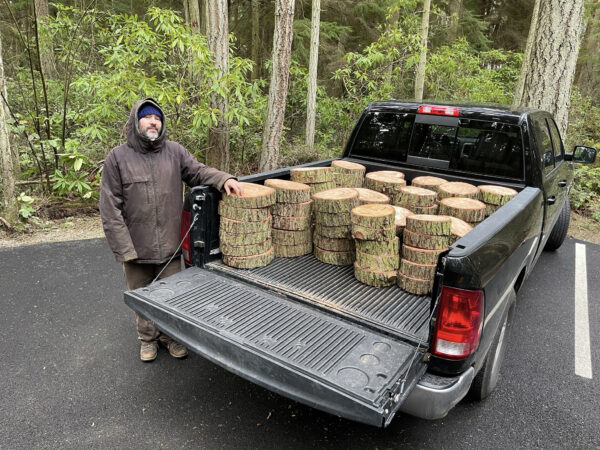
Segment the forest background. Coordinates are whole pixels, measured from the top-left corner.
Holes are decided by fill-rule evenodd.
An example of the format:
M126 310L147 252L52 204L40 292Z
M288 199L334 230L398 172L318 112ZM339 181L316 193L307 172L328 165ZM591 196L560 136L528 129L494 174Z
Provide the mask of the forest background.
M90 1L0 0L0 51L4 64L1 106L6 107L12 165L16 180L19 223L4 223L8 227L35 225L50 207L67 202L78 207L97 204L102 163L109 150L124 141L124 126L134 101L147 96L157 99L167 114L168 137L187 147L200 161L211 163L210 149L223 133L227 134L228 157L215 164L239 176L260 170L271 78L273 37L277 3L273 0L228 0L226 10L228 35L227 66L225 73L215 59L207 29L210 18L205 0L163 1L131 0ZM423 1L414 0L321 0L314 145L306 136L312 0L296 0L293 15L291 59L282 133L278 143L278 167L339 156L358 117L369 101L389 99L413 99L422 43ZM534 0L432 0L423 91L424 98L439 101L513 103L534 8ZM567 134L563 137L568 152L577 144L600 147L600 14L598 1L586 2L579 55L571 93ZM571 206L600 225L600 164L578 168L571 198ZM220 107L216 97L227 100L226 107Z

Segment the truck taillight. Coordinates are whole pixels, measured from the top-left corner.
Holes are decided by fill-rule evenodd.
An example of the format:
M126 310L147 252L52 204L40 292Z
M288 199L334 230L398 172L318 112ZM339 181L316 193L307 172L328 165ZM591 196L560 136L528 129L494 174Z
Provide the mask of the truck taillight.
M459 108L441 105L421 105L418 109L418 113L425 114L440 115L447 116L458 117L460 112Z
M186 264L191 265L191 257L190 234L185 235L190 227L191 221L191 212L183 210L182 213L181 218L180 237L183 241L182 246L182 253Z
M484 309L484 293L480 290L466 290L443 286L438 311L433 342L433 354L446 358L459 359L470 355L478 346L482 328Z

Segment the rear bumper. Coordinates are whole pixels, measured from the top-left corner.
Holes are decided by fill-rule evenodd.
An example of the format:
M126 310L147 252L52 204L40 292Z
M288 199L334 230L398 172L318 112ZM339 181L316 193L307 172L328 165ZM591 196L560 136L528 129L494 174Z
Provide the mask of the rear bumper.
M421 418L431 420L440 419L446 416L449 411L466 395L470 387L474 377L474 370L472 367L457 377L442 377L426 373L400 407L398 411Z

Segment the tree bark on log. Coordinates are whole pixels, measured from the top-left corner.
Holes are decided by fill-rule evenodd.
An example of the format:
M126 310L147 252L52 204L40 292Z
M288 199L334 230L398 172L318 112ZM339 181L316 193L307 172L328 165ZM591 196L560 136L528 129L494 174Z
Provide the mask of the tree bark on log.
M271 237L271 231L258 232L254 233L231 233L220 230L219 235L220 242L232 246L242 246L246 245L257 244L265 241Z
M418 295L424 295L428 294L431 290L433 282L429 280L423 280L419 279L411 278L405 275L398 271L397 285L402 289L408 292Z
M248 222L250 221L241 221L225 218L222 217L220 221L220 230L229 233L241 234L242 233L254 233L270 231L272 222L272 216L268 216L267 218L260 221Z
M218 206L218 212L221 217L240 221L255 222L259 222L265 220L269 215L269 207L261 208L239 208L228 205L221 199Z
M315 232L313 238L314 245L324 250L342 252L355 251L356 248L354 239L342 238L330 238L319 234Z
M399 254L380 254L376 255L362 252L358 250L356 252L356 263L362 268L371 270L394 271L399 269L400 258Z
M414 186L405 186L400 188L400 190L392 195L392 201L394 205L411 205L406 207L412 211L411 207L431 207L436 204L437 194L435 191Z
M397 192L402 186L406 186L405 176L404 173L397 171L378 171L374 172L370 172L365 175L364 183L364 187L384 194L391 198L393 193Z
M275 189L276 195L277 203L305 203L311 200L310 186L305 184L292 181L277 179L268 179L264 181L264 185Z
M403 233L403 243L411 247L414 247L422 249L444 249L448 247L450 242L450 236L435 236L427 235L410 231L405 229Z
M345 239L351 239L351 226L326 226L316 223L315 228L315 232L322 236L330 238Z
M301 203L277 203L271 206L271 212L273 216L298 217L310 217L312 209L312 200Z
M449 236L451 233L451 228L452 222L449 216L426 215L420 214L415 214L406 218L406 225L405 229L411 231L423 234Z
M350 226L351 222L351 217L350 213L342 212L344 213L328 213L317 211L316 210L314 215L315 219L315 223L326 226Z
M334 181L329 181L331 182L317 183L306 183L310 185L311 192L311 196L315 194L323 191L332 189L336 188L336 185Z
M400 241L398 237L394 237L393 239L384 241L376 241L358 240L354 241L356 246L357 251L368 254L375 255L387 254L388 255L399 255L399 241Z
M272 246L272 242L270 238L264 241L259 243L239 246L227 244L228 243L221 242L219 247L222 254L230 256L234 256L238 257L247 256L258 255L267 252Z
M274 248L275 256L278 257L288 258L289 257L296 257L312 253L313 247L312 242L296 245L292 245L274 244Z
M275 256L273 248L270 248L267 252L257 255L241 257L237 257L225 255L223 255L223 261L226 265L237 268L244 269L248 269L267 266L270 262L271 263Z
M307 243L312 241L312 235L311 230L304 230L296 231L282 230L272 229L272 237L274 244L293 245L298 245Z
M395 226L395 210L392 205L382 204L364 204L356 207L351 210L351 222L354 224L370 228L387 228Z
M432 281L435 275L436 264L425 264L417 263L404 259L400 260L400 272L404 275L413 278Z
M396 283L397 275L397 271L381 271L369 270L358 266L355 262L354 267L354 274L356 279L361 282L370 286L380 288L394 285Z
M388 228L371 228L355 224L352 224L351 232L354 239L360 240L383 241L388 241L393 240L396 236L396 229L394 225Z
M293 231L300 231L309 229L311 224L311 216L302 217L292 216L288 217L282 216L273 216L272 223L272 227L275 229Z
M333 177L336 187L340 187L361 188L364 181L362 175L348 174L337 173L333 173Z
M290 169L290 177L291 181L309 184L312 183L320 183L333 182L333 175L330 167L313 167L311 168L294 168Z
M470 223L473 222L480 222L485 219L486 206L482 201L469 198L449 197L451 198L445 198L440 201L440 205L439 214L453 216Z
M328 251L315 246L314 249L314 254L316 258L323 262L327 264L336 265L351 265L355 260L355 251L342 252Z
M422 249L414 247L404 244L402 247L402 258L409 261L419 264L437 264L438 258L441 253L447 250L447 248L437 249L433 250L427 249Z
M487 204L497 205L501 206L509 202L513 198L517 195L517 191L511 188L506 187L502 186L490 185L479 186L480 191L480 195L479 200L480 200Z

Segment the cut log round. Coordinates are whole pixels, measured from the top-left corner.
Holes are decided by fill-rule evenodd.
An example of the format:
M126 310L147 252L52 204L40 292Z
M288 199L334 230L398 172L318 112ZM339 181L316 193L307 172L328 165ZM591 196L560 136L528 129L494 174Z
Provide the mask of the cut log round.
M486 204L486 208L485 215L487 217L491 215L497 211L501 206L489 204Z
M296 257L312 253L313 248L312 243L308 242L303 244L296 245L292 245L274 244L274 251L276 257L281 257L285 258L290 257Z
M271 206L271 211L272 215L284 216L289 217L310 217L312 209L311 207L312 203L312 200L306 202L300 203L277 203Z
M366 173L364 183L365 187L382 193L388 196L394 192L398 191L401 186L406 186L406 181L402 172L396 171L375 171L375 172Z
M351 223L351 217L350 213L346 212L336 213L329 213L317 211L314 214L316 224L327 226L349 226Z
M436 264L425 264L417 263L404 259L400 260L400 271L402 274L411 278L414 278L426 280L433 280L434 276L435 276Z
M307 183L310 187L311 192L311 196L319 192L336 188L335 182L333 181L329 181L331 182L317 183Z
M267 186L252 183L240 182L243 188L244 194L241 196L223 194L223 200L225 204L239 208L262 208L272 206L276 201L276 194L274 189Z
M356 279L361 282L370 286L376 287L378 288L382 287L391 286L395 284L397 276L397 271L383 271L369 270L361 267L355 263L354 266L354 274Z
M375 255L362 252L358 250L356 252L356 263L362 268L372 270L393 271L398 269L400 260L399 254L383 254Z
M448 247L450 242L450 236L435 236L427 235L410 231L405 229L403 233L403 243L409 246L424 249L443 249Z
M330 238L314 233L313 239L314 245L324 250L345 252L350 251L355 251L355 242L353 239L343 238Z
M220 230L230 233L252 233L269 231L271 227L272 216L269 216L261 221L252 222L235 220L222 217L220 221Z
M220 216L225 218L242 221L257 222L267 219L269 212L269 207L259 208L238 208L225 204L225 202L221 200L218 206L218 212Z
M422 214L435 215L437 214L439 209L439 205L437 203L434 205L425 207L413 206L415 205L399 204L398 206L410 209L410 211L414 213L415 214Z
M226 244L232 246L241 246L253 244L257 244L265 241L271 237L271 231L260 232L252 233L231 233L220 230L219 233L220 244Z
M355 260L355 251L340 252L324 250L316 246L314 248L314 254L316 258L325 263L335 265L351 265Z
M271 248L272 244L271 239L268 239L263 242L253 244L238 246L231 245L220 241L220 249L222 254L230 256L248 256L261 254L267 252Z
M383 204L366 204L355 207L351 211L351 221L353 224L363 226L369 228L388 228L394 226L395 216L395 210L391 205Z
M312 242L312 234L310 229L306 230L298 231L292 231L272 229L272 234L273 244L293 245L297 245Z
M359 173L363 176L367 168L360 164L348 161L342 160L336 160L331 163L331 167L333 172L342 173L351 173L349 174Z
M422 249L414 247L409 246L405 244L402 247L402 258L409 261L420 264L437 264L438 258L441 253L447 250L447 248L437 249L433 250L427 249Z
M354 241L356 246L357 251L373 255L387 254L390 255L399 255L399 237L395 237L391 240L381 241L374 241L358 240Z
M356 224L352 224L351 232L354 239L363 240L382 241L386 241L393 240L395 236L396 231L396 227L393 225L387 228L371 228Z
M480 192L480 200L487 204L489 204L501 206L505 204L517 195L517 191L511 188L506 187L502 186L492 185L483 185L479 186Z
M438 194L440 199L452 197L459 197L477 199L479 196L479 188L471 184L462 182L448 182L442 184L438 186Z
M395 221L394 221L396 228L396 235L401 236L404 229L406 225L406 218L413 214L409 209L398 206L393 206L395 211Z
M485 219L486 209L486 205L481 201L469 198L450 197L440 200L439 214L448 215L456 217L470 223L475 222L480 222Z
M406 218L406 230L407 230L423 234L447 236L451 234L451 226L452 222L449 216L430 215L422 214L415 214Z
M358 206L358 194L356 190L351 188L337 188L320 192L313 195L313 210L316 211L331 213L350 212L354 207Z
M240 257L225 255L223 255L223 261L226 265L237 268L244 269L249 269L259 267L263 267L269 264L274 258L274 251L272 247L267 252L257 255Z
M274 229L295 231L306 230L310 228L311 222L311 216L303 217L297 217L273 216L272 221L272 226Z
M370 189L362 188L355 188L358 193L359 203L362 204L390 204L390 199L387 195Z
M455 217L449 216L452 222L451 227L451 233L454 238L457 239L461 238L474 228L468 223L460 219Z
M304 183L320 183L331 182L333 181L331 167L307 167L305 168L294 168L290 169L290 179L297 182Z
M364 180L362 174L335 173L334 172L333 177L336 187L341 187L362 188Z
M316 223L315 228L315 232L320 235L326 237L332 238L347 239L351 238L351 227L346 225L342 226L326 226Z
M292 181L277 179L267 179L264 183L265 186L272 187L276 192L276 197L277 203L304 203L310 201L311 194L309 185Z
M438 186L447 182L445 179L433 176L420 176L412 179L411 185L414 186L432 190L437 192Z
M437 195L435 191L414 186L404 186L397 192L393 194L392 201L394 205L401 205L408 208L412 211L412 207L430 207L436 205Z
M398 272L398 276L397 281L399 287L404 290L411 293L418 295L424 295L428 294L431 290L433 285L433 281L429 280L425 280L408 277L400 272Z

